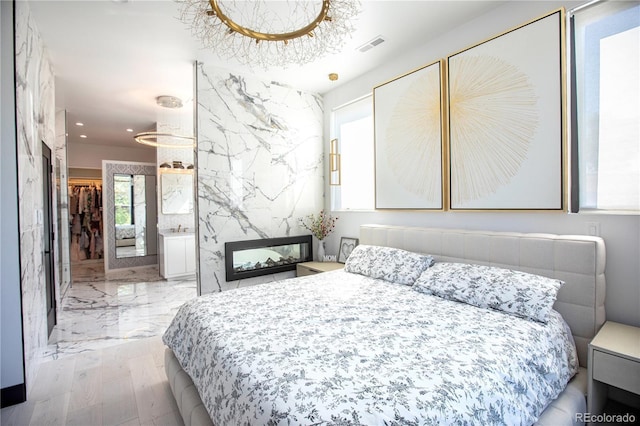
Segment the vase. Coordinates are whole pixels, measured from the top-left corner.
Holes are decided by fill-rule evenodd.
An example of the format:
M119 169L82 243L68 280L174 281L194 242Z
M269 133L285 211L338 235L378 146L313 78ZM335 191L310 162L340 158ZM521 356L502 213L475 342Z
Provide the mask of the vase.
M325 251L325 241L323 240L318 240L317 253L317 255L318 261L322 262L324 261Z

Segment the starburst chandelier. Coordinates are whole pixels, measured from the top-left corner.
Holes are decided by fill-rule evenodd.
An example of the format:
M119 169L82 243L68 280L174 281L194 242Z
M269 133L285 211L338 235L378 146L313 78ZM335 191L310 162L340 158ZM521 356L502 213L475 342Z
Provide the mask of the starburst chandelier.
M346 37L354 31L352 20L360 11L360 0L175 0L182 5L180 19L190 27L194 35L201 40L205 48L211 49L223 58L236 60L245 65L265 68L276 67L286 67L291 64L303 65L330 53L337 53L344 44Z

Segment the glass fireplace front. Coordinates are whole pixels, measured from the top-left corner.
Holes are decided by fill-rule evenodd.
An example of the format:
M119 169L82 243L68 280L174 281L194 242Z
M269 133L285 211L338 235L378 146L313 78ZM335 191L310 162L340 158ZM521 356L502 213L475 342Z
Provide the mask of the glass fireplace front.
M258 276L294 270L297 263L310 261L313 259L311 235L301 236L263 239L229 242L225 243L225 266L227 282Z

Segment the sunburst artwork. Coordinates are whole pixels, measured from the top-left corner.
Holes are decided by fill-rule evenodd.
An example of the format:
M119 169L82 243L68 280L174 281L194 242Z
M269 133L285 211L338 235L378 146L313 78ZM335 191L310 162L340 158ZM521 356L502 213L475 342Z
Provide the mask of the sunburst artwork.
M443 209L442 194L442 118L441 63L437 62L417 70L374 88L375 145L376 161L376 208L433 209Z
M564 137L562 115L564 96L562 77L562 11L557 11L490 40L448 57L448 89L450 174L450 209L518 209L522 210L563 209L563 151Z
M509 183L518 172L522 163L527 157L531 142L539 123L539 114L535 90L526 74L513 65L495 57L487 56L464 56L451 61L456 71L450 82L451 167L451 177L452 187L457 189L452 194L452 204L459 205L494 194L500 187Z

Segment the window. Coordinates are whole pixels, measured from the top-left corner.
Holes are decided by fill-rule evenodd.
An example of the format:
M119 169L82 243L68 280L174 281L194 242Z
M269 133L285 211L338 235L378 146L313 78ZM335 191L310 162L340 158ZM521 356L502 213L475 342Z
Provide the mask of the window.
M332 176L331 180L336 184L331 187L332 210L374 210L374 150L372 96L369 95L365 97L341 107L336 108L332 114L332 138L337 140L336 149L341 158L338 163L339 173L339 185L337 176Z
M640 18L640 4L633 2L602 1L573 12L572 20L573 68L573 113L575 121L572 131L573 154L577 152L578 160L572 173L573 183L573 205L578 195L580 210L640 211Z

